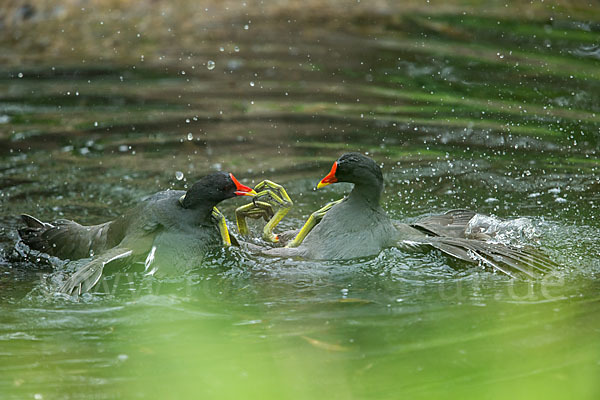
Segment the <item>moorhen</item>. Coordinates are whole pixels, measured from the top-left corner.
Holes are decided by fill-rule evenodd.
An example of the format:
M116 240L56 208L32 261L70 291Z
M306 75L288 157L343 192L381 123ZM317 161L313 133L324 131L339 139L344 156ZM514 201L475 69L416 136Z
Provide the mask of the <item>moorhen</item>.
M441 215L428 216L410 225L391 220L379 204L384 185L381 169L372 159L359 153L345 153L335 162L329 174L319 182L317 189L338 182L354 183L354 187L348 196L341 200L330 204L312 215L288 246L266 250L267 254L282 256L295 256L314 259L347 259L378 254L384 248L393 246L412 247L430 246L448 255L465 261L478 263L502 272L512 277L523 274L530 277L537 277L540 273L549 272L557 265L537 250L527 247L514 247L488 241L489 237L470 224L477 213L467 210L453 210Z
M206 176L196 182L187 192L174 190L161 191L146 198L138 205L113 221L87 227L73 221L62 219L48 224L28 215L21 215L27 227L18 230L21 240L31 248L62 259L75 260L93 256L91 261L77 270L59 290L69 294L87 292L98 283L105 265L113 261L126 258L131 261L145 261L146 271L152 274L157 271L157 266L161 266L161 273L167 273L169 268L181 271L198 264L208 247L229 242L229 237L224 220L215 207L220 201L242 195L255 196L254 190L240 183L232 174L217 172Z

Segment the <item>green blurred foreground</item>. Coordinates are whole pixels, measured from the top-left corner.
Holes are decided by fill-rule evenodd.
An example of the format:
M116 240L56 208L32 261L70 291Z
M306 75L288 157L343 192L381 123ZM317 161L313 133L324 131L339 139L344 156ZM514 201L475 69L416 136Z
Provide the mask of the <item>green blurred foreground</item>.
M408 2L401 11L395 3L324 2L319 8L283 3L273 6L227 2L217 6L137 2L66 1L60 3L31 1L32 12L16 1L4 8L0 35L0 399L179 399L183 398L306 399L457 399L596 399L600 397L599 221L600 35L598 9L585 2L503 4ZM116 217L145 195L170 187L181 189L209 170L226 169L250 185L267 178L284 184L296 204L281 228L299 227L310 212L346 193L348 186L338 185L316 192L312 189L338 156L346 150L363 150L382 163L387 184L384 205L391 217L405 221L433 212L465 207L503 218L525 217L506 231L506 241L536 245L564 266L559 273L537 282L516 281L452 261L437 252L418 253L392 248L373 258L334 263L274 259L228 250L210 255L207 265L176 279L160 280L112 271L100 291L77 302L53 294L47 281L62 279L43 257L24 258L15 247L18 214L25 211L46 220L63 217L93 224ZM233 201L222 209L229 217L238 203Z

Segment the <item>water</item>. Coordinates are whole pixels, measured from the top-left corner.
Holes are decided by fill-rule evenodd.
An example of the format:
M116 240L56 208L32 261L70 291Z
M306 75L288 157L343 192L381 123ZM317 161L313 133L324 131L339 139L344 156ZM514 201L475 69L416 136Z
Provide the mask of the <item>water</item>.
M0 70L0 398L224 398L568 398L595 399L600 395L599 289L600 255L598 209L600 186L598 152L600 94L597 23L565 17L538 22L473 13L348 17L343 29L308 19L292 24L245 19L234 33L216 32L210 40L180 43L161 54L148 39L143 57L120 55L111 62L82 62L80 52L63 61L27 62ZM408 222L426 214L467 207L503 219L525 218L508 227L496 218L488 220L491 229L503 229L504 240L537 245L563 266L556 274L534 282L518 281L457 262L437 253L388 248L376 257L342 262L319 262L267 258L232 249L214 251L203 265L178 278L160 279L111 270L99 292L74 301L51 291L55 260L22 256L15 244L19 213L26 212L45 220L68 218L94 224L117 217L147 194L168 188L185 189L199 176L213 170L227 170L249 185L268 178L284 185L295 203L280 229L298 228L312 211L348 192L349 186L338 184L317 192L312 189L338 156L348 150L367 152L382 165L386 181L383 205L393 218ZM233 210L246 199L225 202L220 210L232 220ZM256 237L261 225L252 225Z

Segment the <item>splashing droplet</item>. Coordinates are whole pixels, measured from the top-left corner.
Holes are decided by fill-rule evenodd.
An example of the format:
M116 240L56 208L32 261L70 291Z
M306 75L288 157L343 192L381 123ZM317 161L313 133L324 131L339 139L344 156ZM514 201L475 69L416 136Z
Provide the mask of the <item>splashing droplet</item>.
M190 131L190 133L188 133L187 137L188 141L194 140L193 139L193 135Z
M178 181L181 181L182 180L184 176L183 172L179 171L176 171L175 176Z
M208 70L212 70L214 69L216 65L214 61L210 60L207 63L207 68Z
M252 87L256 86L255 85L255 84L252 80L250 83L251 88Z

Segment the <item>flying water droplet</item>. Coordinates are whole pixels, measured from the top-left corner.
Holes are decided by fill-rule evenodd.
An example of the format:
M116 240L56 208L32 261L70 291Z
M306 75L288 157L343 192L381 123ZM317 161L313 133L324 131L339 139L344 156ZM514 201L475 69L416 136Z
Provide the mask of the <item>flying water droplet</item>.
M190 131L187 136L188 141L194 140L193 139L193 135Z
M182 180L184 176L183 172L179 171L176 171L175 176L178 181L181 181Z
M208 70L212 70L214 69L216 65L214 61L210 60L207 63L207 68Z

